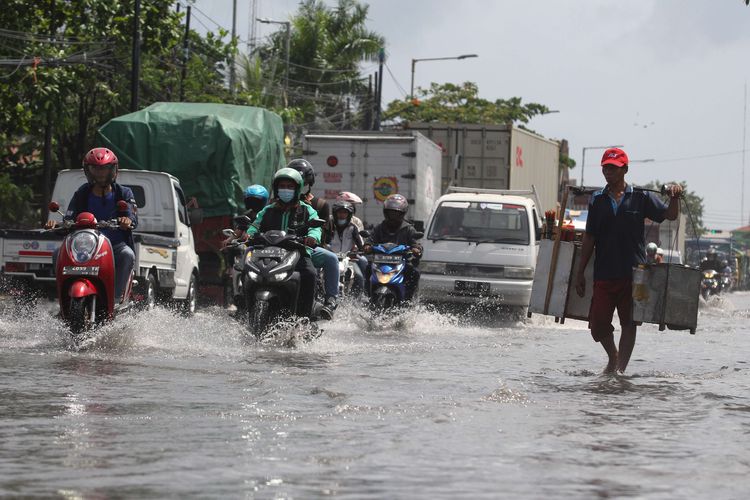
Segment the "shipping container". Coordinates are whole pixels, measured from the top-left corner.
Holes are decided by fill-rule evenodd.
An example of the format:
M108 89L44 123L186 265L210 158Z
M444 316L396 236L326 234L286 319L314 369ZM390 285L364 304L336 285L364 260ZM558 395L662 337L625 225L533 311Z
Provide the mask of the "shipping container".
M367 132L345 133L313 133L305 135L303 156L315 166L316 180L313 193L330 201L334 201L341 191L351 191L363 199L363 207L357 207L357 216L361 218L365 225L375 225L383 220L382 208L384 200L391 194L400 193L408 199L410 204L408 219L415 221L426 221L432 209L434 202L440 195L440 179L441 149L419 132L406 131L397 133Z
M533 184L539 196L542 212L557 209L560 181L559 158L560 144L528 131L507 125L448 124L441 123L410 123L407 129L420 132L439 146L442 154L441 175L441 192L445 192L449 184L467 187L496 189L530 190Z

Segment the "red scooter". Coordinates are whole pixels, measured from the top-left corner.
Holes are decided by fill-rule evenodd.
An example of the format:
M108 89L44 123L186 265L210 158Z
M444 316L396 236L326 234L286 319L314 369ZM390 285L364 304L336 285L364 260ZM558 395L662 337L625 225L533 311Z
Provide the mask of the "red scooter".
M97 221L93 213L83 212L78 215L75 221L64 221L62 226L51 230L68 232L60 247L55 270L57 290L61 317L68 323L76 345L85 339L84 332L103 322L114 319L115 315L129 308L133 283L133 271L130 275L122 301L115 305L115 266L113 249L109 239L101 233L99 229L115 229L119 227L117 220ZM118 214L127 214L128 204L122 200L117 203ZM49 211L60 214L58 202L50 202Z

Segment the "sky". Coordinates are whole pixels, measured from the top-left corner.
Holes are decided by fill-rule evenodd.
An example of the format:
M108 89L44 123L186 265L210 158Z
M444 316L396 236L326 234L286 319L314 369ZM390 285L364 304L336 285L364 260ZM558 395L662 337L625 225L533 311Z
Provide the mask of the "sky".
M730 229L750 224L750 153L743 159L743 149L750 149L745 128L745 86L750 77L750 8L741 0L461 0L370 0L368 27L386 38L386 64L394 76L385 71L383 87L384 105L409 93L412 59L478 54L474 59L417 62L414 86L427 86L432 82L477 82L480 96L490 100L518 96L560 112L533 118L527 126L548 138L569 140L571 155L578 164L570 174L580 181L583 148L621 144L632 161L626 180L638 186L653 180L683 181L704 200L704 225L709 228ZM196 0L196 29L232 28L232 0ZM295 13L298 0L257 0L258 17L284 21ZM603 150L586 150L585 185L603 185L599 162ZM250 0L238 0L238 37L248 40ZM258 36L263 37L279 27L258 23Z

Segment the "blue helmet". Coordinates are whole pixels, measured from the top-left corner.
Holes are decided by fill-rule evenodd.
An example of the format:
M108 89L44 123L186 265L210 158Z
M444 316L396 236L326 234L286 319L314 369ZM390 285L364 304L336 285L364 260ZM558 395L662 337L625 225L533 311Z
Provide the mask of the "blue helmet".
M252 209L257 211L264 207L268 203L269 193L265 187L257 184L246 187L244 194L245 207L249 210Z

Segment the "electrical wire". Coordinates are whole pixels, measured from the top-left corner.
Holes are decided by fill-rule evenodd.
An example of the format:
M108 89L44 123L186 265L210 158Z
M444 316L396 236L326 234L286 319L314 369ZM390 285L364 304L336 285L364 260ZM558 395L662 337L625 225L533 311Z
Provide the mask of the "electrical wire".
M0 79L7 79L13 76L20 68L23 64L25 60L25 58L20 61L14 70L10 73L9 74L0 76Z
M389 74L405 98L409 95L407 93L398 81L391 70L388 64L386 63L384 64Z

